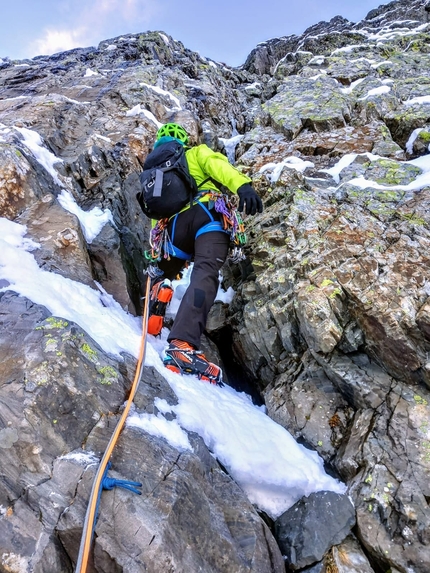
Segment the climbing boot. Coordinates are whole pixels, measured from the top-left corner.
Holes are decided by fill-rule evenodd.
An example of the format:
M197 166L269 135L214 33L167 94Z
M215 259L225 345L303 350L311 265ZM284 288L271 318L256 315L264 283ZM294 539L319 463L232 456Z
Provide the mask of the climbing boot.
M165 351L165 356L163 361L166 368L177 373L195 375L200 379L215 384L222 386L222 370L217 366L207 360L202 351L197 350L192 346L186 342L176 339L170 341L169 347Z
M161 332L166 311L166 309L172 298L174 292L171 283L168 279L158 282L152 286L149 303L149 315L147 332L152 335L158 336Z

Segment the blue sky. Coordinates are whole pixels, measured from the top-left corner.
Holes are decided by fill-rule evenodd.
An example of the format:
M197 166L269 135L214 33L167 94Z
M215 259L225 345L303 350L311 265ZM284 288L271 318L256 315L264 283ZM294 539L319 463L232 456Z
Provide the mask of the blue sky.
M155 30L164 31L183 43L187 48L197 51L202 55L235 66L242 64L250 52L258 43L275 37L302 33L306 28L323 20L329 20L336 15L341 15L354 22L363 19L371 9L388 2L379 0L232 0L127 0L3 0L1 11L0 40L0 58L20 59L67 50L76 47L96 46L100 41L125 34Z

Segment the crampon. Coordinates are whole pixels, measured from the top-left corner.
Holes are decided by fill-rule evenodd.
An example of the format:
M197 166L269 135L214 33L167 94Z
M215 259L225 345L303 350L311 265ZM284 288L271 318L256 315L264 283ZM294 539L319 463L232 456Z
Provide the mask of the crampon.
M196 375L200 379L217 385L222 386L222 370L216 365L207 360L202 351L194 349L191 345L186 342L174 339L170 342L169 346L165 351L165 357L163 361L166 368L174 372L182 374Z

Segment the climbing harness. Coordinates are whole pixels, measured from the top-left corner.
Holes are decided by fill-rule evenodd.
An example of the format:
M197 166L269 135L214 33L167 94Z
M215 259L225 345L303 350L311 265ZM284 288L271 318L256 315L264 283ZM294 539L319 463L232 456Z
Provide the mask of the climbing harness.
M213 231L225 232L230 235L231 245L228 260L236 264L245 258L243 251L247 239L243 220L237 209L237 198L220 192L202 191L196 198L195 203L205 210L208 215L210 222L203 226L196 234L196 238L202 234ZM151 265L155 266L163 258L170 260L170 255L185 260L190 260L192 255L183 251L174 245L175 228L178 215L177 213L172 219L164 218L158 221L151 231L149 240L151 249L145 252L145 257ZM213 207L222 217L222 221L215 221L210 211ZM210 197L206 207L204 202L200 201L203 196ZM173 220L171 232L171 237L168 231L168 226L171 219Z
M85 518L78 557L75 573L85 573L87 569L88 561L101 497L102 489L112 489L116 486L126 489L138 494L142 493L138 489L142 484L135 482L124 480L119 480L107 477L107 473L110 467L110 457L125 423L139 384L143 370L143 366L146 349L146 338L148 322L149 299L151 280L148 275L145 293L144 306L142 320L142 333L136 372L127 402L102 458L95 477L92 488Z

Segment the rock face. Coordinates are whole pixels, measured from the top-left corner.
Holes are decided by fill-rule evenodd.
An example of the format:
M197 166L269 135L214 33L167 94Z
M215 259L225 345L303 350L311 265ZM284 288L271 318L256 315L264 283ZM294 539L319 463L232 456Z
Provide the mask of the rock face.
M290 570L298 570L321 560L326 553L332 546L340 544L349 534L355 523L355 513L354 508L347 496L329 492L317 492L305 497L279 517L275 523L276 536L283 554L287 557L287 564ZM314 524L320 520L320 527L316 528Z
M149 227L135 200L138 175L160 122L174 120L184 124L194 142L204 141L216 149L225 149L219 138L229 138L236 130L244 136L236 147L236 166L251 176L266 208L262 214L247 220L248 259L236 267L225 265L224 283L237 293L230 306L215 306L208 328L224 354L222 358L257 387L271 417L323 457L328 468L346 482L357 520L353 535L331 538L309 560L293 561L294 542L266 523L198 437L192 434L193 452L181 452L160 439L127 427L112 458L112 476L142 481L142 497L118 489L102 497L102 511L96 528L91 571L284 572L282 553L290 556L287 565L314 573L391 571L429 573L430 325L430 162L430 15L428 3L418 0L399 0L376 8L355 25L340 16L307 29L303 35L270 40L255 49L238 70L204 59L161 31L106 40L98 46L20 62L0 59L0 216L27 226L27 237L41 245L34 253L40 267L110 293L129 312L139 314ZM11 572L74 571L87 500L95 470L131 384L135 359L109 357L79 326L50 315L47 309L9 290L0 270L0 449L0 571ZM156 413L155 397L174 404L175 396L163 377L146 368L136 402L137 411ZM97 236L89 237L77 218L63 207L66 190L82 209L109 209L112 215ZM325 527L323 510L316 511L313 532Z

